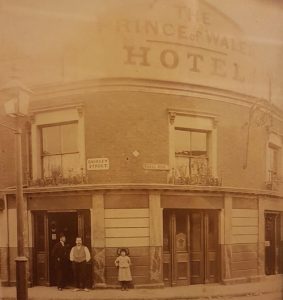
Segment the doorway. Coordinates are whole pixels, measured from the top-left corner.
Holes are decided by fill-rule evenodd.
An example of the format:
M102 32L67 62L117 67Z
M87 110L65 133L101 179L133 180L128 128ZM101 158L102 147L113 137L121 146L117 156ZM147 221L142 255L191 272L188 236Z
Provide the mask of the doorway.
M279 252L280 246L280 213L274 212L266 212L265 215L265 274L268 275L274 275L279 273L281 271L279 270L280 258Z
M34 211L33 214L34 226L33 224L34 232L34 253L33 284L36 285L40 285L51 286L56 284L56 275L54 265L54 260L52 256L52 250L54 246L59 240L60 233L64 233L66 237L66 244L70 251L75 244L75 240L76 236L81 236L85 245L91 250L91 243L90 210L79 210L77 211L51 212L45 211ZM71 264L69 261L67 265L66 285L72 285L73 282ZM91 282L91 272L89 272L88 277ZM88 269L92 269L90 265Z
M163 277L165 285L169 286L208 283L218 282L218 211L214 210L164 210L163 219Z
M52 255L52 250L56 244L59 240L60 233L64 233L66 237L66 246L69 253L71 249L75 244L75 240L78 233L78 219L77 212L59 212L57 213L48 213L48 228L49 258L48 256L49 262L49 283L51 286L56 285L56 275L55 264L54 259ZM68 285L72 285L73 281L72 274L71 262L68 260L66 267L67 273L66 271L65 283Z

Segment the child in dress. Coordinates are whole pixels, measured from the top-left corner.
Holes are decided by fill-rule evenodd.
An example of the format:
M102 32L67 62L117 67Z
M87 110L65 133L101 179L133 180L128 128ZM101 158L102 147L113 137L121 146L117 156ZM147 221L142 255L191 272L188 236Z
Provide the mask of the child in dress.
M118 280L120 281L121 285L121 290L128 290L129 282L132 281L132 278L130 269L131 261L128 255L128 251L125 249L120 249L122 250L118 251L119 256L116 258L115 262L115 266L118 267Z

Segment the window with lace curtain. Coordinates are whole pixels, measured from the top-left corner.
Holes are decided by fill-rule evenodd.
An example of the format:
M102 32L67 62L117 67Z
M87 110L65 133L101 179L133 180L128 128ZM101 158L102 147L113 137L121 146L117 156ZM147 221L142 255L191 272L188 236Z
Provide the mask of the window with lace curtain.
M208 132L202 131L191 130L177 127L175 130L175 167L180 176L185 177L190 177L196 175L207 175L208 171Z
M209 114L186 111L169 109L169 159L170 171L168 175L168 181L175 184L206 185L216 186L222 184L221 178L217 177L217 120L215 116Z

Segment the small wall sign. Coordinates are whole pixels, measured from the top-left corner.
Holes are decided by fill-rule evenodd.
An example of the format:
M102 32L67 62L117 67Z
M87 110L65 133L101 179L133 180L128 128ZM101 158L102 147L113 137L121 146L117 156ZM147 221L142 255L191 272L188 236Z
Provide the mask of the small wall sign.
M160 164L148 163L144 163L143 166L144 169L149 170L169 170L169 166L165 164Z
M87 170L108 170L109 168L109 159L107 158L89 158L91 159L87 159Z

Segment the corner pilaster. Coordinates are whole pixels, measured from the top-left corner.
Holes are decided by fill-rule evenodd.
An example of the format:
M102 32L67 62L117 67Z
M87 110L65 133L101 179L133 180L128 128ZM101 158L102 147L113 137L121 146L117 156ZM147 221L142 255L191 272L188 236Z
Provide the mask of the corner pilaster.
M162 260L163 226L163 222L160 194L159 192L150 192L149 197L149 213L150 235L150 282L153 284L163 285L162 266Z
M225 194L224 201L224 211L222 211L222 223L223 221L222 227L224 224L224 230L223 235L224 239L222 238L221 253L222 253L221 257L222 271L222 280L224 283L230 280L231 280L232 276L231 271L232 273L232 202L233 200L231 195L229 194Z
M102 192L95 192L92 196L91 222L91 239L92 247L93 267L94 283L92 284L96 287L106 287L105 274L105 239L104 216L104 196Z

